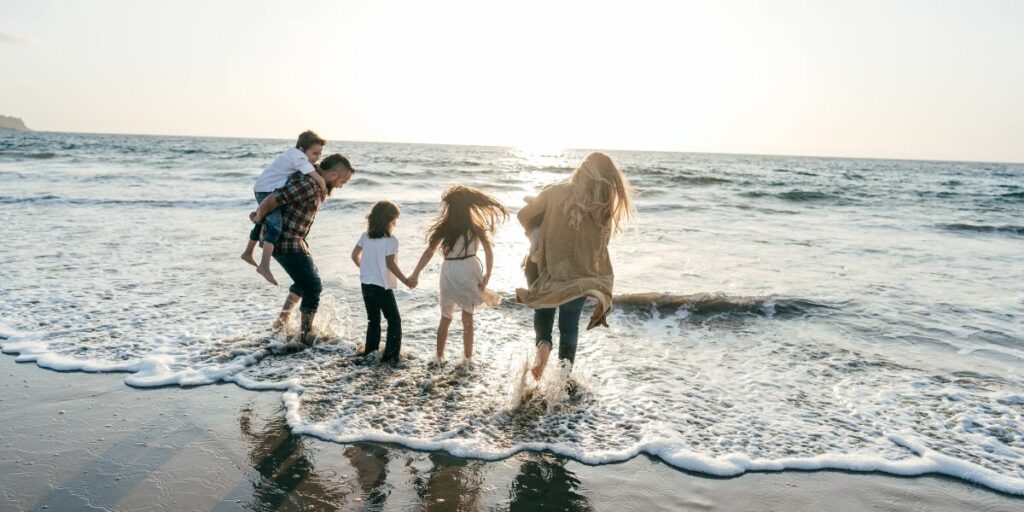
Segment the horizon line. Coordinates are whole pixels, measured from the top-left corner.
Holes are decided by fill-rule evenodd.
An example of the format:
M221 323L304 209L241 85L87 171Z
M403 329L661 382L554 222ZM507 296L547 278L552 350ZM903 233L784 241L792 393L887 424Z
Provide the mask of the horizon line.
M671 153L701 155L716 155L788 158L811 158L861 160L942 163L966 163L1012 165L1023 165L1024 161L975 160L896 157L797 154L707 151L652 149L561 147L557 151L606 151L656 153ZM278 137L256 136L192 135L174 134L73 131L63 131L30 129L26 133L57 133L91 135L116 135L125 136L198 138L252 140L277 140L286 141L291 139ZM334 139L339 142L374 144L404 144L515 149L523 147L512 144L486 144L435 142ZM2 132L26 132L21 130L0 130Z

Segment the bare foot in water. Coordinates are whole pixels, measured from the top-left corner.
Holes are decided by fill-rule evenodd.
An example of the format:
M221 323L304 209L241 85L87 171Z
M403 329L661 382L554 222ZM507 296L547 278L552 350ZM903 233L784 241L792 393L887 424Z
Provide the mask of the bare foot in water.
M247 252L241 255L241 259L247 263L255 267L259 266L258 265L256 261L255 261L252 254Z
M549 344L542 343L538 346L537 351L536 365L531 370L532 375L534 376L535 380L539 381L543 373L549 357L551 349Z
M285 329L290 321L291 314L281 313L273 322L270 329L277 331Z
M535 380L539 381L541 379L544 369L544 368L540 366L536 366L530 370L530 372L533 376Z
M278 283L275 279L271 272L269 267L263 267L257 266L257 273L266 279L270 283L274 285L278 285Z

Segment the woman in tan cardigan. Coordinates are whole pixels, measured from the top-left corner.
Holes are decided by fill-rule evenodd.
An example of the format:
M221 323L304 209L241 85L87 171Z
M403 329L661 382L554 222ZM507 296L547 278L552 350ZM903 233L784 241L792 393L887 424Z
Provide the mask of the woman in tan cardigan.
M593 297L597 302L587 329L600 325L607 326L606 318L611 309L614 276L607 248L611 236L620 231L621 223L634 215L627 179L606 154L595 152L588 155L572 175L568 182L547 187L518 212L518 219L528 233L539 228L539 235L530 255L537 264L538 276L529 283L529 289L517 289L517 300L533 309L537 351L537 362L531 373L540 380L552 348L552 332L557 307L559 320L559 359L572 364L575 358L579 321L586 298Z

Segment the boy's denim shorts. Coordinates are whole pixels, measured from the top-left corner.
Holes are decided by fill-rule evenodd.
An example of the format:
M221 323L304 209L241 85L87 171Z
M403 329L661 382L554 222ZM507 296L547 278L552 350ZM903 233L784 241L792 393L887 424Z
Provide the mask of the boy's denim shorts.
M265 227L263 238L263 243L271 243L276 245L282 231L283 223L283 219L279 207L266 215L261 223L255 224L250 233L250 240L260 241L261 228ZM257 202L257 206L268 196L275 192L255 192L255 197Z

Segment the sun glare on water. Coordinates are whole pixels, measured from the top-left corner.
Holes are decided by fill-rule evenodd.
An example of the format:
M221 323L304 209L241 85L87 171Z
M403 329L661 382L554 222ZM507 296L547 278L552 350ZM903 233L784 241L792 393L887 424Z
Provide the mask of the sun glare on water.
M536 144L521 144L509 149L509 155L516 160L519 166L523 169L522 173L525 180L533 183L536 191L547 185L565 179L574 167L575 163L571 161L570 153L562 146L538 143Z
M522 158L563 156L566 151L566 147L559 143L541 140L533 140L531 141L522 141L516 144L511 148L514 154Z

